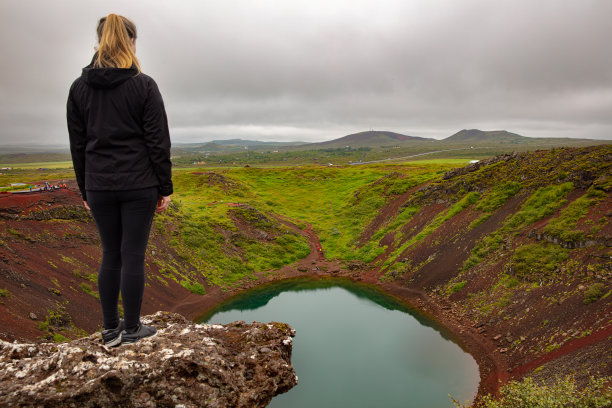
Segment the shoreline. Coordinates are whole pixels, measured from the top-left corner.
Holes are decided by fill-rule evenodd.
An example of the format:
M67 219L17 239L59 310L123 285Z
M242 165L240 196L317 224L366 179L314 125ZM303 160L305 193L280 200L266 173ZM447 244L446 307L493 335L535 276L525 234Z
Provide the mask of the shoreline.
M373 287L402 304L431 320L450 335L457 344L474 358L479 368L479 375L480 379L476 397L477 399L489 393L496 394L500 386L509 379L508 365L504 359L494 355L496 346L475 331L471 324L462 322L455 318L433 299L424 292L391 283L379 283L370 271L351 271L345 268L343 264L338 261L318 260L314 263L319 270L312 273L305 273L298 270L298 265L302 264L304 259L296 265L283 267L276 275L260 275L258 281L250 281L240 287L224 291L218 287L207 287L207 295L191 294L182 302L171 307L169 311L182 314L189 319L195 322L208 313L222 302L227 301L248 291L263 286L298 279L324 280L329 279L347 279L351 282ZM329 272L330 266L337 272ZM325 267L328 271L321 271Z

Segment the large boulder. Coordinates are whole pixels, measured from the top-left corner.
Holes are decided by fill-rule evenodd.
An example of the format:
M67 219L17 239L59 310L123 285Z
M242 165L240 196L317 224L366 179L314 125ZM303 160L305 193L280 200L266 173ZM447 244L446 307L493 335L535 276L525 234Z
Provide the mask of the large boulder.
M225 325L194 324L177 314L159 312L141 319L145 323L158 327L158 335L133 344L112 348L103 347L99 334L60 344L47 343L39 344L11 343L0 340L0 406L6 407L265 407L275 395L288 391L298 383L291 363L292 341L295 331L284 323L252 323L236 322Z

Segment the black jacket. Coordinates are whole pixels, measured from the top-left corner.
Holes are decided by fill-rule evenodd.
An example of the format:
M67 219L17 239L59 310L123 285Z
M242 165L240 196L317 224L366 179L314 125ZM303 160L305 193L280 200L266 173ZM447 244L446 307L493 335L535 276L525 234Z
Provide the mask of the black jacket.
M90 65L83 69L82 76L76 79L70 89L67 105L67 119L72 159L77 180L83 199L87 200L86 191L137 189L158 186L160 195L166 196L172 194L170 150L171 145L166 114L162 98L155 81L150 77L137 71L135 67L129 69L111 68L94 68Z

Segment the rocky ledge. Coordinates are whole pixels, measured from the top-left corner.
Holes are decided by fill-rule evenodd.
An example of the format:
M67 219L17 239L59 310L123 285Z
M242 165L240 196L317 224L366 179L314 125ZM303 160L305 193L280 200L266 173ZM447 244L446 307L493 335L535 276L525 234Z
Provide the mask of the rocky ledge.
M32 344L0 342L0 406L5 407L248 407L265 407L275 395L288 391L298 383L291 363L292 341L295 331L284 323L252 323L236 322L226 325L193 324L178 314L159 312L141 320L158 328L158 335L132 344L110 349L102 345L99 333L73 341L59 344Z

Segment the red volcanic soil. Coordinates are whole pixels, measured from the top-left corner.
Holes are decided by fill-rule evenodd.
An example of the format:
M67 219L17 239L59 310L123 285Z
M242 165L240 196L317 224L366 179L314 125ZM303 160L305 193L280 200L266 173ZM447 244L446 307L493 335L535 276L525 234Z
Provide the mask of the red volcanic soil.
M96 273L101 259L101 248L95 224L84 207L75 185L71 183L70 189L48 192L0 195L0 222L2 233L0 244L0 289L6 290L7 295L0 297L0 338L7 340L35 340L59 331L68 337L80 335L77 329L92 333L101 327L101 313L97 293ZM153 230L146 258L148 271L143 309L144 314L168 309L181 301L190 292L172 280L161 281L158 263L159 257L176 258L176 254L157 233ZM51 333L39 329L38 324L62 309L66 311L75 327L65 329L51 328ZM192 266L182 264L178 267L185 271L194 270Z

